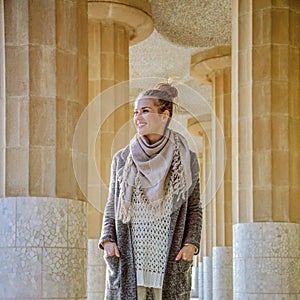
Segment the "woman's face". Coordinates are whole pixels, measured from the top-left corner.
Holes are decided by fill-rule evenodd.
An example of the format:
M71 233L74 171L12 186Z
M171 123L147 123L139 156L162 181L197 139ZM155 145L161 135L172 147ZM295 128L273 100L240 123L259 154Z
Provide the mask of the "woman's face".
M164 132L165 128L169 115L169 111L167 110L162 113L159 113L159 109L157 105L155 105L155 99L149 98L141 99L135 102L134 115L134 123L138 134L143 136L147 138L150 143L154 143L159 140L162 136Z

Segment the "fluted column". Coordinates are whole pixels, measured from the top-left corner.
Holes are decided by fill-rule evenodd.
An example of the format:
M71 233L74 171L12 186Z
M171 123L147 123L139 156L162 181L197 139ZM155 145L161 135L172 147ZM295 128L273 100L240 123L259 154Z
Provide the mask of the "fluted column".
M191 65L191 74L201 82L212 85L213 96L212 106L213 110L212 125L213 160L215 168L211 175L214 176L213 185L214 197L211 206L213 218L213 225L212 229L213 241L212 261L213 275L213 299L232 299L232 222L231 169L231 51L230 46L220 46L204 51L200 52L192 56Z
M300 206L299 202L300 180L300 100L299 96L300 82L299 50L300 46L300 1L267 1L233 0L233 89L233 124L233 207L234 231L233 235L234 271L234 299L245 299L251 297L269 299L300 297L299 253L300 237Z
M3 35L3 18L1 18L1 51L5 40L5 64L1 66L1 87L3 82L3 67L5 71L5 95L1 92L1 106L0 113L6 117L0 119L5 125L5 131L0 125L1 149L4 141L5 160L1 155L1 175L4 169L5 181L1 180L0 219L0 298L44 299L53 298L65 299L86 297L86 250L87 246L86 209L85 199L79 189L73 170L72 154L77 158L86 156L86 140L82 139L82 145L72 143L75 126L87 102L87 5L84 0L66 1L56 1L40 0L26 1L13 0L4 2L4 21L5 39ZM82 175L86 174L87 168L82 164ZM1 0L1 13L3 17L3 4Z
M96 108L89 111L89 164L88 187L88 199L90 204L88 208L88 227L89 247L97 247L102 221L102 216L107 198L111 159L115 151L129 144L130 138L128 127L131 117L131 113L129 105L129 45L137 43L149 36L153 29L150 3L146 1L135 1L131 0L113 1L101 0L103 1L89 1L88 5L89 27L89 105ZM105 271L99 276L97 269L104 267L101 259L90 259L88 267L88 299L104 299ZM100 128L94 128L100 115ZM96 131L97 138L95 144L93 132ZM89 253L94 253L94 249L89 249ZM98 250L98 256L103 255ZM95 258L94 254L89 256Z

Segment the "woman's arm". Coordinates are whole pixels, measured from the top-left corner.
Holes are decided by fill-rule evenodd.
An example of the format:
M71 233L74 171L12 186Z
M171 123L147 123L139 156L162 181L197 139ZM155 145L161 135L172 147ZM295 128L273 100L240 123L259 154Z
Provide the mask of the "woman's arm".
M99 244L98 244L100 249L104 249L104 243L107 242L112 242L116 244L117 240L116 236L115 219L115 200L117 180L116 174L117 170L117 159L116 155L115 155L112 161L111 168L110 181L108 197L107 202L105 207L104 216L101 235L100 237Z
M199 171L199 167L196 155L192 152L192 159L191 168L193 181L194 183L192 187L192 191L189 197L187 207L187 213L185 225L184 245L190 244L196 247L194 254L198 254L200 247L201 232L202 226L202 207L200 197L200 188Z

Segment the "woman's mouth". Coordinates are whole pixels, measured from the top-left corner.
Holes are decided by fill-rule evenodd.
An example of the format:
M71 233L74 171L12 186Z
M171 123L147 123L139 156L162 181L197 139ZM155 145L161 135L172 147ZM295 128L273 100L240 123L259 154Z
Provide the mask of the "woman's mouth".
M138 122L137 125L138 128L140 128L144 127L147 123L145 122Z

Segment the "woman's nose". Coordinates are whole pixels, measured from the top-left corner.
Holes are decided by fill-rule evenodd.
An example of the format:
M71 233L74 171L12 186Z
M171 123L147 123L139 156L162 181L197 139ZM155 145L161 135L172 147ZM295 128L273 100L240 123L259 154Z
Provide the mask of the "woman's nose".
M134 116L137 120L137 118L141 118L141 112L140 111L136 111Z

